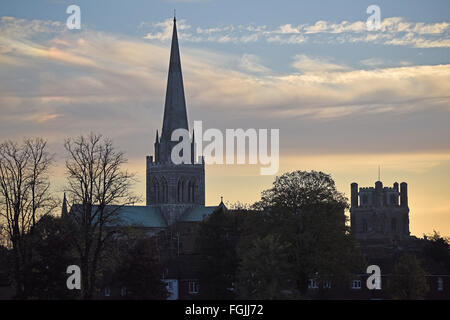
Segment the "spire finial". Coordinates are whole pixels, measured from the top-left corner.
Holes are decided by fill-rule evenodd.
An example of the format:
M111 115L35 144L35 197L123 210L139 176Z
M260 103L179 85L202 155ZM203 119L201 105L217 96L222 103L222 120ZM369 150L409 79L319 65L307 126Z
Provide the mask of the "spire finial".
M381 181L380 174L380 165L378 165L378 181Z
M176 21L176 9L174 9L174 21Z

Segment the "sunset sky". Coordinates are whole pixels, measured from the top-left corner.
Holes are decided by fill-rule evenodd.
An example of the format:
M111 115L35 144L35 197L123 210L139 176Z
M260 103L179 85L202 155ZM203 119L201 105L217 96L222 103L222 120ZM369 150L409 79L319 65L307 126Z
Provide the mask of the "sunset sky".
M449 0L415 1L315 1L207 0L71 1L56 0L28 1L0 1L0 140L20 140L25 136L40 136L48 140L57 161L52 173L55 190L60 193L64 185L64 139L93 131L112 138L117 148L126 152L130 170L138 174L137 192L143 196L145 181L145 155L152 155L156 129L161 129L168 67L173 11L176 7L179 40L189 122L202 119L204 128L280 129L280 173L293 170L319 170L332 174L339 190L349 195L351 181L363 186L374 186L380 165L383 184L389 186L396 182L408 182L411 232L418 236L436 230L450 237L450 4ZM239 165L206 166L206 205L218 204L222 195L227 202L255 202L263 189L268 189L276 176L260 176L259 166ZM377 4L381 10L381 29L374 31L366 30L367 6ZM71 3L81 7L81 30L68 30L66 9Z

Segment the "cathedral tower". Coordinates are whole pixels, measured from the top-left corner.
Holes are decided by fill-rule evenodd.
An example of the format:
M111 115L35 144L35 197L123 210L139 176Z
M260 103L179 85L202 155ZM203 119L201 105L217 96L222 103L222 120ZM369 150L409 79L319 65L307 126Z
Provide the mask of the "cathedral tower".
M198 206L205 206L205 175L203 158L199 158L199 163L195 163L196 156L193 135L191 141L191 163L174 164L171 159L172 148L179 142L171 140L172 132L177 129L189 130L188 125L187 114L179 49L176 24L176 19L174 18L168 77L161 135L157 131L154 146L154 156L147 156L146 183L146 205L158 206L169 225L178 220L188 209Z

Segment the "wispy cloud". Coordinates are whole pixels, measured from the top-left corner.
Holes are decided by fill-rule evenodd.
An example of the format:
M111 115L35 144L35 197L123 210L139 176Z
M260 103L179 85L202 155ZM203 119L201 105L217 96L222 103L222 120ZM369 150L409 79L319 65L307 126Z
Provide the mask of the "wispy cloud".
M232 25L190 28L184 20L179 23L180 29L180 36L184 41L191 42L245 43L259 41L283 44L301 44L308 41L313 42L339 43L370 42L385 45L398 45L422 48L443 47L450 47L450 22L427 23L419 22L410 22L401 17L389 17L382 20L379 30L367 31L366 21L351 21L332 22L320 20L314 23L297 25L285 24L270 28L265 25L258 26L252 25L245 26L241 25L236 26ZM144 37L145 39L164 41L170 39L170 33L171 19L162 22L146 25L145 29L149 30Z
M22 135L44 127L60 139L60 132L77 133L93 129L118 136L137 136L149 128L159 128L167 74L168 43L161 43L101 32L89 29L76 33L50 29L42 37L32 32L18 38L12 33L1 34L0 43L0 71L0 134L5 135L15 134ZM354 116L375 115L389 118L393 115L438 110L447 114L450 110L450 65L407 65L384 67L380 61L365 61L358 70L328 57L314 57L306 55L294 55L291 59L292 70L282 73L269 69L262 58L254 54L232 55L184 46L182 56L187 98L193 109L213 123L218 113L225 111L243 115L249 113L258 118L258 124L276 120L308 119L312 121L336 121ZM2 19L1 28L12 29L28 28L28 20ZM236 125L224 116L222 120L224 127ZM181 30L193 30L189 26L181 24ZM35 20L36 30L43 30ZM221 33L211 29L207 34ZM45 26L52 22L41 22ZM260 27L260 33L267 29Z

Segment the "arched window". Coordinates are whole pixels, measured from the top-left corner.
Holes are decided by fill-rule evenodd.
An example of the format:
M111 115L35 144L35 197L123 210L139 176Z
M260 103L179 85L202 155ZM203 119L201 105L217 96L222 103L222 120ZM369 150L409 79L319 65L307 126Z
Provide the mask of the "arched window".
M187 195L187 201L190 202L191 202L191 181L188 182Z
M177 198L178 202L185 202L185 183L182 177L178 182L177 191Z
M163 203L167 203L168 201L168 185L166 179L163 177L161 180L161 202Z
M181 202L185 202L186 200L185 184L185 182L183 179L181 186Z
M152 197L154 201L154 203L158 203L160 200L160 195L159 184L156 179L155 181L154 179L153 184L153 188Z
M196 186L195 181L192 181L191 184L191 202L195 202L195 188Z
M188 196L188 202L195 202L195 181L192 181L192 180L188 182L188 186L187 190Z

